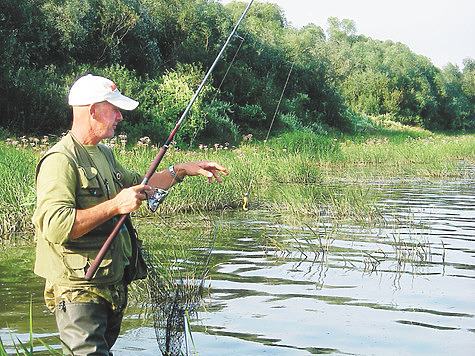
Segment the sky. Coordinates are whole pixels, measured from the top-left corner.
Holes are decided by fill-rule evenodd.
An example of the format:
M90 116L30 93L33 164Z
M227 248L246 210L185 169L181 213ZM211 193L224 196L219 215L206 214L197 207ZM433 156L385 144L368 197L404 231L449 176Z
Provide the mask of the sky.
M300 28L311 22L326 30L328 17L336 17L341 20L345 19L354 20L356 25L357 33L379 40L389 40L406 44L414 53L428 57L436 67L442 68L450 62L463 68L462 60L467 57L475 58L475 0L324 0L259 0L257 1L275 3L281 7L287 20L292 27ZM224 5L232 0L219 0Z

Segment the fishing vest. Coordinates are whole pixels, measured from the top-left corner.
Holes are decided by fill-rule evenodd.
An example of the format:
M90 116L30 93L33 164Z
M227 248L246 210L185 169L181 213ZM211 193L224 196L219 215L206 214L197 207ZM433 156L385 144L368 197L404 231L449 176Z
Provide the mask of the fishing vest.
M122 280L124 276L124 269L129 263L130 256L126 256L124 250L124 239L128 239L125 243L130 243L130 236L125 226L123 226L111 245L92 280L89 282L84 279L86 272L116 224L117 219L115 217L77 239L68 240L65 244L57 244L49 241L37 230L36 235L37 245L36 252L35 273L53 283L67 286L104 285L114 284ZM111 170L114 182L110 184L113 188L106 186L100 174L85 149L74 139L72 135L68 134L45 154L37 165L36 172L37 178L42 162L52 154L62 154L66 156L77 175L76 194L76 209L86 209L107 200L111 189L114 195L123 188L123 179L124 175L119 169L111 150L100 143L99 148L104 154Z

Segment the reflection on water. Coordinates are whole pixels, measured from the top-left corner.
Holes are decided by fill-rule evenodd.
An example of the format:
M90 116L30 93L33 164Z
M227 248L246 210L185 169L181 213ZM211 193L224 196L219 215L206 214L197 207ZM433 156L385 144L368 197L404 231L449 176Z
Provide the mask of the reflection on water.
M471 354L475 346L475 284L474 280L475 200L475 186L473 180L439 182L417 181L378 184L375 188L385 197L376 206L382 217L374 224L346 221L308 221L297 226L285 225L283 219L270 218L268 213L252 211L234 213L223 220L212 258L213 268L209 293L205 293L206 307L200 314L200 320L192 323L194 341L199 355L302 355L326 353L367 355L394 354ZM5 326L5 319L14 332L26 333L27 323L18 321L28 315L26 292L34 290L34 320L43 326L37 332L55 333L53 320L41 305L41 283L25 271L21 279L10 283L2 281L2 295L6 296L0 305L1 327ZM135 310L130 310L122 334L115 347L115 355L156 355L158 350L152 324L138 327ZM8 341L5 329L0 329L1 340ZM0 267L2 279L6 272L5 267Z

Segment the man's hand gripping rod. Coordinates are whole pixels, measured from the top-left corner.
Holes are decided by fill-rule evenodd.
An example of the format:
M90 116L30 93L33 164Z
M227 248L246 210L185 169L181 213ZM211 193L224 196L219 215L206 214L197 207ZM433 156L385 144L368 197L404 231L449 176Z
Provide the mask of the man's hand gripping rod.
M200 93L210 76L215 67L235 33L241 22L252 4L254 0L251 0L244 11L233 29L215 60L205 76L203 80L181 116L175 127L153 160L146 173L142 182L142 184L147 184L149 180L156 170L167 150L172 139L190 110L194 102ZM114 228L100 250L84 277L87 281L91 280L102 261L106 253L109 249L115 237L116 237L128 214L122 214Z

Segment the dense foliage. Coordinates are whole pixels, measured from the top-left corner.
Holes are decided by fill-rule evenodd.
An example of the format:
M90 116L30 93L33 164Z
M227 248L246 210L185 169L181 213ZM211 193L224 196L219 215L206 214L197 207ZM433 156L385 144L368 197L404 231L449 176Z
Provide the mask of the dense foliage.
M329 18L327 32L312 23L300 30L289 26L281 9L273 4L255 2L239 31L241 39L234 39L216 69L211 80L195 105L177 139L181 143L223 141L236 142L240 136L252 133L254 137L263 138L269 129L277 107L279 112L272 127L272 135L289 131L302 131L324 133L331 128L347 131L372 128L369 116L383 116L407 124L415 124L430 129L453 130L473 130L475 126L475 60L466 58L463 69L450 64L442 69L435 67L427 58L413 53L405 44L379 41L357 34L353 20ZM237 1L224 6L213 0L1 0L0 19L0 92L0 137L9 134L50 134L65 131L70 127L71 112L66 103L67 92L74 79L88 72L106 76L115 81L123 93L138 99L141 103L138 109L128 114L120 130L134 138L147 135L157 142L163 142L217 54L246 3Z

